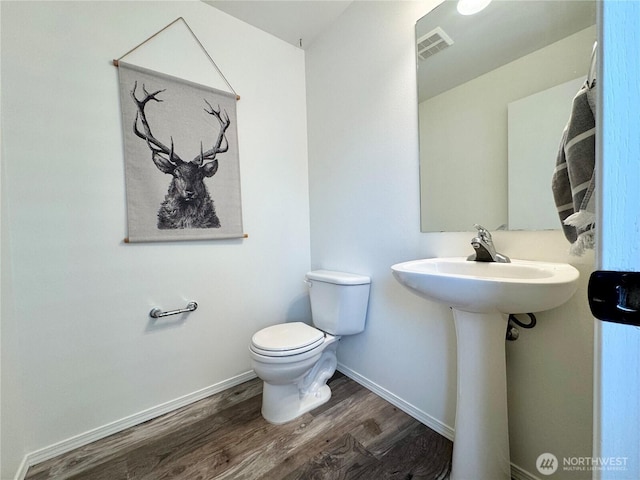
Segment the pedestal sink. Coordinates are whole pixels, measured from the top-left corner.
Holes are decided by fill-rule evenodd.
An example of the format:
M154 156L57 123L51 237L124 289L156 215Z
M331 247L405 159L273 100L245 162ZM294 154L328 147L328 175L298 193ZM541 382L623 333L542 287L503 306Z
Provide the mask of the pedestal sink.
M505 337L509 314L537 312L555 308L569 300L576 290L579 272L568 264L515 260L510 263L481 262L469 261L463 257L418 260L392 265L393 276L404 286L421 297L450 306L453 312L457 339L457 402L451 480L509 480L511 476L508 433Z

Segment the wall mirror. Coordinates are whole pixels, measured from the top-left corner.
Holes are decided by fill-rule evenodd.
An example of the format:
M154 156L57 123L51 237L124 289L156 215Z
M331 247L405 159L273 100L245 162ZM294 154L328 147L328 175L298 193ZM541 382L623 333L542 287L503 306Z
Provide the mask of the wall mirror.
M597 33L595 1L493 0L483 11L466 17L457 12L455 0L446 0L416 23L420 143L421 225L422 232L447 231L472 231L474 222L491 229L530 230L560 229L551 189L551 180L562 133L569 117L572 99L587 77Z

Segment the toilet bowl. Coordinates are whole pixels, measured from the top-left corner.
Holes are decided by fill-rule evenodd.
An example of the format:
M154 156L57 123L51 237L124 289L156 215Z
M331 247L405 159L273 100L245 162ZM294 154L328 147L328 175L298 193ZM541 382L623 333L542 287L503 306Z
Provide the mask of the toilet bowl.
M254 335L250 348L252 366L259 378L263 380L262 416L272 424L282 424L294 419L329 400L331 395L330 389L325 383L334 374L337 364L336 350L338 337L326 334L301 322L294 322L266 328ZM266 348L264 343L260 343L260 334L270 330L281 334L282 339L289 338L285 332L293 329L299 332L307 332L310 337L320 335L320 342L315 341L311 346L293 346L290 351L285 349L273 350Z
M315 327L302 322L291 322L269 326L254 334L249 348L252 367L263 383L262 415L270 423L282 425L327 402L331 396L330 388L326 384L336 370L337 362L336 350L341 335L354 334L364 330L369 291L370 279L366 276L321 270L307 273L306 280L309 286L313 322Z

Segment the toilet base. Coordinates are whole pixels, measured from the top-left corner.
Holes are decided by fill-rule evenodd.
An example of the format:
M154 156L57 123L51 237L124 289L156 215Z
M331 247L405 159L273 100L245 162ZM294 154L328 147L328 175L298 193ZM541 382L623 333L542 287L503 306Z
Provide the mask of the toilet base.
M270 423L278 425L286 423L316 408L329 401L331 397L331 391L329 386L324 385L315 392L300 398L300 391L297 385L270 385L264 381L263 391L262 416Z
M335 372L337 365L336 351L337 347L337 337L332 337L327 343L319 359L307 373L292 383L278 384L263 382L262 415L269 422L273 424L282 424L295 419L327 402L331 397L330 387L326 384Z

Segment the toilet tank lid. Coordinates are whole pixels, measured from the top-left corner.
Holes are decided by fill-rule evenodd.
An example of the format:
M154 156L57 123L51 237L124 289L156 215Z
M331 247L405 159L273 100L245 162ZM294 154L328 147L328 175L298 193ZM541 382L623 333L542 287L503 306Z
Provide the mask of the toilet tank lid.
M341 285L357 285L370 284L371 280L368 276L343 272L323 270L314 270L316 271L311 271L306 274L306 279Z

